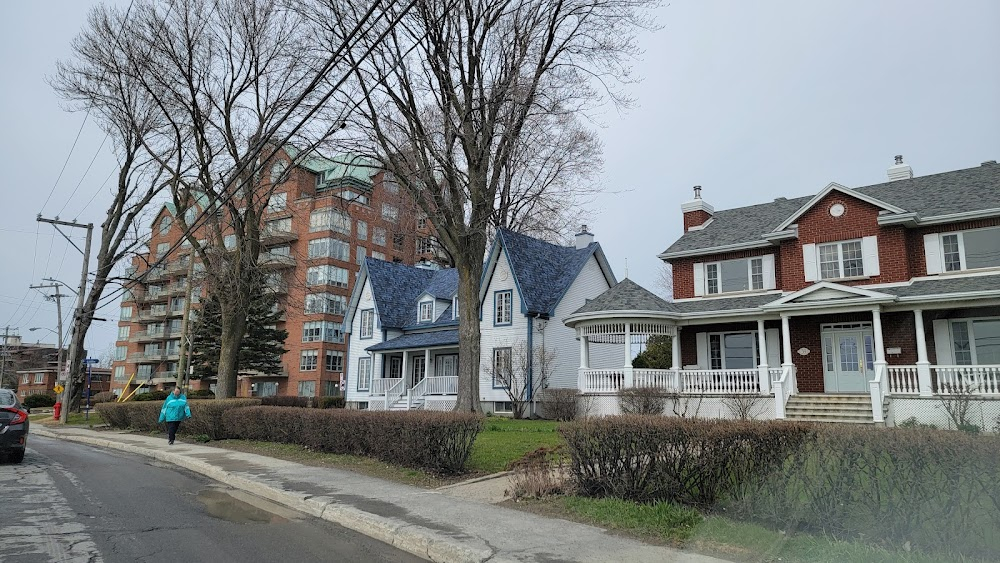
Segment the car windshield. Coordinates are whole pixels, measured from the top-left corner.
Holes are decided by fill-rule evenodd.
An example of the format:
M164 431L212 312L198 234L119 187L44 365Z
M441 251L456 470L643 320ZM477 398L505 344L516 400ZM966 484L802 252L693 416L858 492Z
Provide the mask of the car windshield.
M12 406L16 404L16 399L13 393L7 392L0 392L0 406Z

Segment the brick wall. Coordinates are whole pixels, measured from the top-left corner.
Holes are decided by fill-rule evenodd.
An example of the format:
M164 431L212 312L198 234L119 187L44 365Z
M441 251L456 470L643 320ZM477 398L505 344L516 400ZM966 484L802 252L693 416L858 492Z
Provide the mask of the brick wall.
M927 275L924 247L924 234L941 233L996 226L1000 226L1000 218L993 218L980 220L911 229L907 231L907 251L911 274L914 277Z
M689 231L691 227L699 226L703 224L711 218L711 216L707 211L701 210L692 211L683 213L684 232Z
M694 297L694 285L693 268L695 263L711 262L761 256L769 254L775 254L775 278L776 284L780 284L781 258L776 248L762 248L749 250L679 259L669 261L672 266L673 282L673 294L675 299L689 298Z

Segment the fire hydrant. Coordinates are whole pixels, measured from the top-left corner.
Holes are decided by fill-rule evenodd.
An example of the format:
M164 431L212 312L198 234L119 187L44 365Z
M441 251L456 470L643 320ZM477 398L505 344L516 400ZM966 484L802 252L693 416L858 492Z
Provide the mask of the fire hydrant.
M60 417L61 412L62 404L61 402L56 402L53 407L54 411L53 416L53 418L58 420Z

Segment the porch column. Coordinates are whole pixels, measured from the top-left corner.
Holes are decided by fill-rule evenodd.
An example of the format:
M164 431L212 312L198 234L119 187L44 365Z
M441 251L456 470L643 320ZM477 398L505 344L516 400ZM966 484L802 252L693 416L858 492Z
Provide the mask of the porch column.
M884 417L882 401L888 389L888 376L886 368L887 363L885 357L883 333L880 312L878 308L872 309L873 326L875 350L875 360L874 365L877 375L881 370L882 380L880 384L870 383L870 393L872 400L872 404L873 418L874 422L884 422Z
M789 315L781 315L782 331L782 367L789 367L793 365L792 358Z
M872 310L873 320L873 326L875 350L875 363L878 364L885 365L886 364L883 334L881 321L880 310L876 308Z
M930 363L928 359L925 330L922 314L922 310L916 309L914 312L917 352L917 371L918 385L920 396L928 397L932 396L932 389Z
M681 388L680 377L682 357L681 342L681 326L675 326L675 334L671 341L672 357L671 368L673 371L673 390L676 392L680 392Z
M401 367L403 382L404 389L408 389L410 385L408 385L408 374L407 370L408 366L407 357L408 359L408 353L404 350L402 353L402 363Z
M581 329L579 338L580 344L580 369L590 369L589 358L589 340L588 336L584 335Z
M758 367L759 373L759 387L762 394L770 394L770 380L765 331L765 325L764 320L758 319L757 323L758 327L758 348L761 362Z
M424 352L424 377L427 378L432 374L431 369L430 354L430 350L428 347Z
M634 386L634 379L631 354L631 321L625 322L624 335L624 350L625 354L624 361L624 376L623 387L630 388Z

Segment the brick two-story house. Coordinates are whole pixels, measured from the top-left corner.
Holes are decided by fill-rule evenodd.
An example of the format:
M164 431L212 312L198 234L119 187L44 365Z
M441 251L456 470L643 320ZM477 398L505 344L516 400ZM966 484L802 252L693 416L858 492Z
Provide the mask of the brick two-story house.
M969 422L991 430L999 422L1000 400L1000 166L991 160L973 168L917 177L899 156L888 171L889 182L851 189L833 182L814 195L716 211L695 187L695 198L682 205L684 234L658 257L673 266L674 300L668 304L627 280L567 318L581 340L580 387L585 392L606 393L653 378L662 385L703 397L749 394L767 397L764 413L780 418L899 422L911 417L942 426L952 424L940 397L967 393L975 398ZM649 334L648 323L655 323L654 332L675 336L673 369L658 375L624 366L601 369L587 364L586 353L590 343L628 340L629 353L637 335ZM724 415L722 405L708 402L708 411Z

